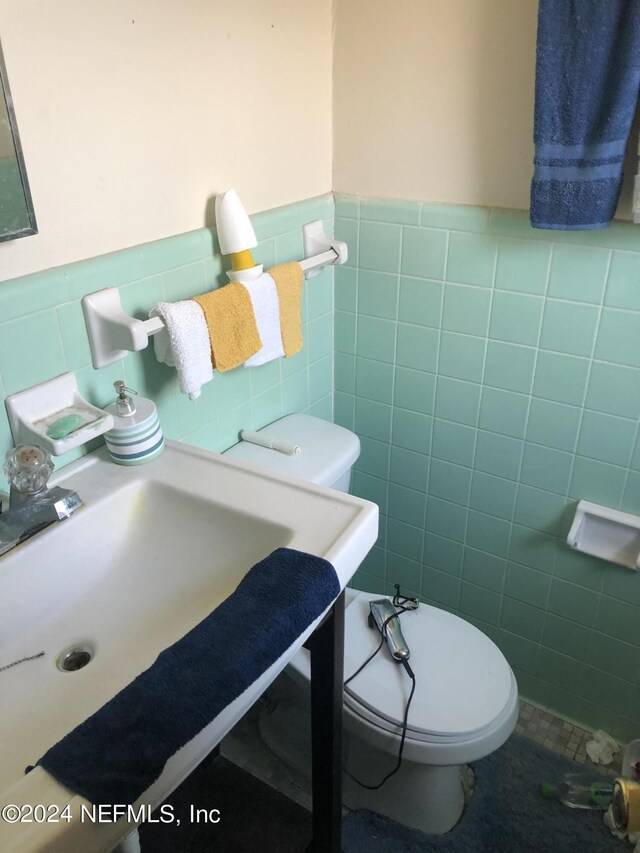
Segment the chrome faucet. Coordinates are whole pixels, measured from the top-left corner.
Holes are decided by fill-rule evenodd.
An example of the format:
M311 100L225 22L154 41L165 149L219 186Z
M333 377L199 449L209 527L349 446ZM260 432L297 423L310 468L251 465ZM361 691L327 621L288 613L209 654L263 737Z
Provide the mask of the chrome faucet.
M53 470L53 464L50 455L37 445L19 445L7 453L4 469L11 487L8 511L0 513L0 556L46 527L69 516L82 505L82 501L75 491L59 487L47 488L47 482Z

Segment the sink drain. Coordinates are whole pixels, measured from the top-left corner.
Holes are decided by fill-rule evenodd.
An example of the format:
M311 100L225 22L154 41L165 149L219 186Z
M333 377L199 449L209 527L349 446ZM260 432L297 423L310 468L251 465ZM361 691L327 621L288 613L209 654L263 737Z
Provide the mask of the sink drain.
M58 655L56 663L59 670L63 672L74 672L83 668L91 661L94 653L93 647L87 644L73 646L66 649Z

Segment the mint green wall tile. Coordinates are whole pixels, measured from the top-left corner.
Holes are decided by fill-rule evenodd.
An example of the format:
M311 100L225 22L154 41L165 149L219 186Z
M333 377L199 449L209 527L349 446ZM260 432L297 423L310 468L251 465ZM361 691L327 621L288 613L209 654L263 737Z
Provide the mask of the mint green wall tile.
M401 238L402 229L398 226L379 223L361 221L359 232L359 268L365 269L396 273L399 271Z
M338 352L334 353L334 380L335 390L351 394L355 394L356 360L354 356ZM375 371L375 368L371 367L367 372ZM292 378L296 377L295 373ZM368 362L363 362L368 365Z
M442 328L450 331L481 336L486 335L488 327L491 298L491 292L485 289L446 283L444 291L444 305L442 323Z
M387 480L369 475L355 469L352 476L352 493L357 496L364 498L378 504L381 513L386 514L388 498L388 484Z
M550 245L539 244L525 241L507 240L503 239L498 243L498 253L495 288L533 294L544 295L546 291L551 251Z
M334 286L335 290L334 297L336 310L347 311L357 311L357 285L358 275L357 270L346 266L336 267L335 272Z
M546 608L551 582L551 575L510 561L507 565L504 593L512 598L543 609Z
M553 535L558 532L562 516L566 503L566 499L557 494L521 484L518 490L514 519L518 523Z
M567 493L573 464L573 455L557 450L528 443L525 447L520 478L522 483L562 495Z
M538 356L534 380L533 391L534 396L575 405L581 405L584 399L589 370L589 361L578 357L556 353L541 351Z
M602 591L605 595L622 600L628 603L640 606L640 586L637 573L622 567L598 561L601 568L602 580Z
M281 361L278 359L256 367L244 368L249 374L250 387L252 396L262 393L278 385L280 381L280 369ZM231 373L234 382L238 381L234 373Z
M50 309L18 319L0 324L0 362L6 394L12 394L54 377L65 371L65 361L55 309Z
M487 553L466 547L464 552L462 575L464 579L479 586L501 593L503 586L506 568L505 560Z
M537 684L538 680L530 677L538 672L539 664L540 646L524 638L503 629L499 631L497 643L517 675L517 679L522 695L532 698L533 694L525 693L527 685L531 685L536 682L535 697L541 703L546 696L545 686L542 682L542 688Z
M470 546L500 557L507 557L511 527L510 523L506 520L488 515L471 509L468 517L466 543Z
M394 274L380 273L368 270L364 270L359 273L358 280L358 301L357 310L362 314L392 319L397 317L398 290L398 276Z
M333 353L333 316L329 313L308 321L304 342L310 363ZM278 365L278 373L279 371L279 361L272 363Z
M351 196L346 194L338 193L335 196L335 217L347 217L358 218L359 214L360 198L357 196Z
M490 590L475 585L463 580L461 584L460 597L460 610L462 614L469 615L488 623L497 626L499 619L501 597L496 593Z
M278 264L285 263L300 259L304 256L303 237L302 232L296 228L296 229L289 232L275 236L275 259ZM314 279L309 280L314 282Z
M471 483L471 469L437 459L432 459L430 470L428 494L465 506L468 506Z
M355 464L357 470L386 480L389 476L390 447L388 443L376 440L363 435L360 437L361 447L360 455Z
M497 341L488 341L484 375L484 383L501 389L529 393L532 386L536 354L536 349Z
M473 480L469 502L469 506L485 513L507 519L511 519L514 511L517 485L512 481L476 470L473 475ZM478 447L476 453L476 465L477 467Z
M470 427L435 418L433 425L433 432L432 455L441 459L470 467L473 463L475 444L475 430Z
M167 301L177 301L191 298L204 292L205 288L204 279L204 267L202 263L198 262L168 271L162 274L162 282L164 297Z
M407 202L390 199L361 199L359 212L360 220L368 220L409 225L420 225L420 205L413 202Z
M313 403L320 402L323 404L315 409L319 417L325 417L330 420L331 398L333 382L333 378L332 359L330 355L310 365L308 370L309 388L309 398L310 414ZM328 397L328 400L322 400L323 397ZM324 416L318 413L324 411Z
M458 605L460 590L460 580L448 574L429 567L425 566L423 570L423 578L421 592L422 599L430 603L447 606L451 608L456 609Z
M638 664L638 651L637 647L599 633L594 635L588 651L587 662L593 666L614 676L627 680L631 680L636 684L640 685L640 668Z
M482 381L483 369L486 343L483 339L442 331L440 338L440 346L438 368L439 373L446 376L478 382Z
M395 518L407 523L424 528L424 522L427 500L426 495L422 492L404 487L394 483L390 483L388 495L388 513L390 518Z
M389 320L364 316L358 316L356 354L361 357L370 358L393 363L395 358L396 330L396 324Z
M463 507L435 497L429 496L427 502L426 529L430 532L462 543L464 541L467 516L467 510Z
M533 346L537 345L541 324L543 301L541 297L503 291L495 291L493 299L489 333L492 338L503 341Z
M578 454L602 461L625 466L629 465L637 432L637 422L597 412L585 411L582 420L577 449Z
M369 359L355 358L355 392L358 396L384 403L391 403L394 383L394 370L393 366L384 362L375 362ZM339 362L336 358L336 372ZM347 387L340 390L349 390Z
M305 286L308 318L311 320L332 312L333 308L333 269L326 269L317 276L307 281ZM302 254L296 254L296 257L302 257Z
M575 355L588 356L592 354L599 313L599 309L594 306L571 303L560 300L547 299L543 317L540 345L542 348Z
M334 420L337 424L353 431L354 427L355 413L355 400L353 396L336 391L334 394ZM288 401L286 386L289 380L288 379L283 390L283 410L287 412L287 399ZM301 409L290 409L291 412L302 410ZM308 394L307 394L305 406L308 405ZM305 394L306 392L306 381L305 383Z
M588 659L588 651L592 633L589 628L547 612L542 639L542 645L578 660L584 661Z
M282 405L283 415L304 411L307 407L309 402L308 385L307 377L302 371L287 377L283 377L282 386ZM351 421L351 428L353 428L353 421Z
M617 508L621 500L626 476L626 472L624 468L582 457L576 455L570 486L569 494L576 499L592 501L613 508Z
M514 392L484 386L480 410L479 424L480 428L517 438L525 437L526 421L529 403L528 397Z
M334 230L336 239L346 242L348 247L348 258L345 264L350 267L357 268L359 261L359 253L358 249L359 239L359 221L347 218L338 217L335 219Z
M585 406L590 409L614 415L632 418L640 417L640 370L631 368L594 361L590 373Z
M435 414L439 418L473 426L477 425L480 400L481 385L441 376L437 379L437 386L435 408Z
M522 602L505 596L503 600L500 616L500 626L512 633L538 643L542 634L544 619L544 611Z
M636 646L640 645L640 637L638 633L637 608L630 604L610 598L602 595L595 620L594 627L598 630L613 637Z
M384 579L386 572L386 550L378 546L374 546L364 559L361 565L361 570L366 573L376 578ZM361 586L358 586L358 589L365 589Z
M355 424L357 433L382 441L390 441L391 435L391 424L392 410L391 406L357 397L356 396L355 413Z
M447 280L453 282L478 285L488 287L492 285L494 276L497 244L493 237L487 235L453 231L450 235L447 262Z
M395 379L393 400L394 406L425 414L433 414L434 408L436 378L434 374L397 366L395 370Z
M485 232L489 229L490 215L490 210L483 207L447 204L426 203L422 205L421 225L426 226L431 226L439 228L473 232Z
M0 283L0 297L2 309L0 316L4 322L15 319L65 303L69 297L68 292L68 284L64 268L60 268L17 278Z
M107 287L118 286L156 273L159 269L152 269L145 262L142 255L142 246L129 249L78 262L61 268L68 283L68 295L70 299L78 299L84 295ZM199 245L203 238L196 232L191 232L197 235L195 239ZM157 244L147 244L154 247Z
M638 317L636 313L604 308L602 314L595 349L595 357L602 360L635 367L640 366L640 338L637 333L638 323Z
M423 414L397 409L393 412L392 443L396 446L426 454L430 453L431 445L432 418Z
M640 281L640 254L625 252L613 252L605 296L604 304L610 307L623 308L635 310L640 310L640 294L638 290L638 281Z
M406 487L426 492L429 472L429 458L425 455L392 445L390 457L389 476L390 481Z
M552 582L548 605L549 611L563 617L587 626L593 625L599 601L599 597L597 593L579 586L554 578Z
M341 311L336 311L334 321L334 341L336 350L344 353L355 354L356 350L356 317L357 315Z
M399 323L397 329L397 342L396 363L401 366L433 372L437 365L439 332L433 329L419 326L415 326L404 323Z
M80 301L75 301L60 305L57 309L57 319L64 351L65 365L68 370L74 371L91 363L91 351L85 326L83 313Z
M390 552L418 561L422 561L422 549L424 533L422 526L416 527L390 517L387 526L387 547Z
M388 595L393 595L396 591L393 585L395 583L399 583L403 594L410 595L419 596L422 582L422 568L420 563L403 556L389 554L387 561L387 575L385 587Z
M447 246L447 232L426 228L418 228L404 227L403 232L401 265L400 270L403 275L415 276L423 278L439 280L443 279L445 266Z
M513 524L509 552L510 560L547 573L553 573L556 551L556 539L542 532Z
M569 548L565 543L561 541L557 555L555 569L555 576L560 578L597 591L601 589L605 573L614 568L613 565ZM575 510L575 502L569 506Z
M598 304L602 302L610 259L610 251L584 246L557 245L554 248L549 281L548 295L565 299Z
M576 446L581 419L581 410L576 407L533 397L530 408L526 436L527 440L533 442L562 450L574 452Z
M436 328L440 328L443 299L443 283L427 279L413 278L401 276L400 281L398 319L402 321Z
M461 577L464 548L463 543L426 531L424 542L424 561L431 567L444 571L453 576Z
M276 238L260 241L258 246L253 251L254 259L257 264L262 264L266 270L278 262L278 258L276 244ZM226 274L222 277L221 286L229 280L226 273L231 267L231 262L229 256L223 256L223 268Z
M477 442L475 458L475 466L478 470L498 476L513 480L518 479L522 455L523 442L509 437L479 430L477 434Z

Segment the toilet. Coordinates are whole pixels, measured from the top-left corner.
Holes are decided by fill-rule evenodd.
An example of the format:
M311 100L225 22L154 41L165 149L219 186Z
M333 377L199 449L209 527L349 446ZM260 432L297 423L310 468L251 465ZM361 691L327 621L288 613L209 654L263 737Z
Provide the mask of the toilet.
M375 791L357 784L375 785L396 766L401 741L403 716L412 684L403 667L393 660L386 645L344 690L344 754L343 803L350 808L366 808L428 833L445 833L457 823L463 811L469 776L467 765L497 750L513 732L518 716L518 694L515 676L498 647L475 626L448 612L421 601L419 609L401 614L400 625L411 652L410 663L416 678L415 693L410 707L401 768ZM301 413L282 418L261 430L262 436L301 448L300 454L291 455L243 441L225 453L237 459L345 492L349 489L351 468L359 456L359 439L347 429ZM310 670L308 652L302 649L270 688L259 721L261 735L266 744L292 768L310 775L309 691ZM346 589L344 675L347 680L377 647L381 634L368 625L369 601L382 596ZM388 581L393 582L393 566L388 568Z

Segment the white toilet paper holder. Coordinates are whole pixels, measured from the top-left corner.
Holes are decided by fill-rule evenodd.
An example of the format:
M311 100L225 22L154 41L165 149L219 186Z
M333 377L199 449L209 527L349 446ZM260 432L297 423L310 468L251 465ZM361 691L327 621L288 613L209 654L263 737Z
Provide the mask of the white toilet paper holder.
M640 570L640 516L615 510L585 501L578 502L574 519L567 538L567 543L571 548L634 570Z

